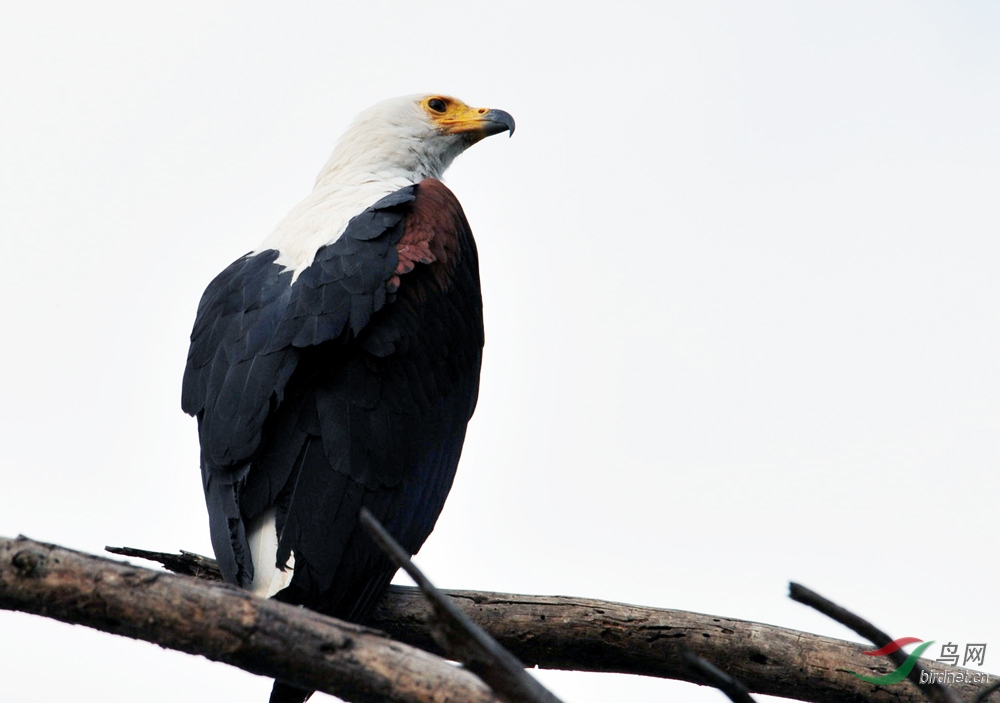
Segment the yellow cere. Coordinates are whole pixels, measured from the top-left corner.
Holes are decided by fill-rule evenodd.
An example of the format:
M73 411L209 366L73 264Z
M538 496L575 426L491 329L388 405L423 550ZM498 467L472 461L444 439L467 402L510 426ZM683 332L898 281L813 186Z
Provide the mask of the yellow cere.
M489 108L477 108L471 107L456 99L446 96L433 95L424 99L422 104L433 122L440 126L445 133L460 133L481 130L483 126L484 116L489 112Z

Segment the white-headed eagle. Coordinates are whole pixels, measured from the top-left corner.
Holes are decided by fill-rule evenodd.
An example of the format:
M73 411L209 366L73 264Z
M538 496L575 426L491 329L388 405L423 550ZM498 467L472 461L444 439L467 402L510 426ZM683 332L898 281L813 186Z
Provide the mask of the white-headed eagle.
M342 137L311 191L255 250L229 266L208 285L197 311L183 383L182 408L198 418L202 475L214 551L225 580L254 592L352 621L364 620L396 571L359 524L359 509L366 506L410 553L415 553L431 532L453 481L468 423L476 406L484 335L476 245L458 199L438 180L456 156L484 137L515 129L513 118L504 111L472 107L445 95L393 98L364 111ZM309 693L276 681L271 701L303 701Z

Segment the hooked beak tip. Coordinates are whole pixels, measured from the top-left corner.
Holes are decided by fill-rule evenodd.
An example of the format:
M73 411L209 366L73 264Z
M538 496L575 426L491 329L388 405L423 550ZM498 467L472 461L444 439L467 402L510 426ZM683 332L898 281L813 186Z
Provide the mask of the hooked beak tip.
M495 134L504 131L508 131L511 137L515 130L515 122L512 116L505 111L496 109L491 109L482 117L489 125L488 134Z

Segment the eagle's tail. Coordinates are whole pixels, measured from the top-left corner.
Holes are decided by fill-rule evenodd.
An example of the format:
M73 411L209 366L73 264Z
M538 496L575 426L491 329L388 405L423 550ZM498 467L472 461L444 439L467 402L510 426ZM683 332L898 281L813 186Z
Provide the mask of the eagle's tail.
M275 680L269 701L269 703L304 703L315 692L300 688L279 680Z

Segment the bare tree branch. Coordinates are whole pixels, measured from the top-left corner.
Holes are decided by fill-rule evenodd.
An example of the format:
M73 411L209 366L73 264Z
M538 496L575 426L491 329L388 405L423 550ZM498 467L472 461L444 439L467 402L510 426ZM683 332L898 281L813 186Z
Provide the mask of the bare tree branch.
M211 581L224 581L215 559L182 550L178 554L149 551L135 548L106 546L104 550L118 555L143 559L158 562L170 571Z
M722 617L579 598L444 590L469 617L528 666L556 669L636 674L704 683L685 666L681 653L685 647L743 683L752 692L820 703L866 702L879 703L926 703L917 687L904 683L888 687L873 686L852 675L850 671L878 675L887 673L884 660L862 654L869 646L779 627ZM396 639L430 651L439 652L425 625L428 607L417 589L392 586L367 623ZM967 682L972 671L927 661L924 666L932 672L962 673ZM953 687L964 700L972 700L979 687L964 682Z
M789 594L792 599L811 607L852 630L881 648L893 642L893 638L863 618L823 597L817 593L799 584L792 582ZM946 686L930 679L927 675L927 670L916 660L907 678L915 684L922 693L935 703L962 703L961 698ZM885 655L898 667L902 666L910 656L904 649L900 648ZM921 673L925 681L932 681L921 685Z
M21 538L14 540L0 539L0 608L33 613L142 640L234 665L250 672L282 680L358 702L439 703L446 701L500 703L488 688L472 674L430 654L386 638L379 633L316 614L310 610L262 599L233 587L145 569Z
M1000 679L987 686L977 693L972 703L982 703L994 693L1000 689Z
M721 691L734 703L755 703L744 685L740 682L719 669L706 660L693 654L690 650L684 650L681 655L688 666L705 684L713 686Z
M431 616L427 621L436 642L446 651L448 656L461 662L488 684L495 693L508 703L562 703L559 699L526 672L523 664L474 623L450 600L441 593L412 562L406 553L381 524L366 508L362 508L360 518L362 523L382 550L387 553L398 568L404 569L417 585L430 605Z
M923 698L917 688L903 683L886 688L870 685L847 672L853 671L884 675L886 667L875 658L863 655L868 646L792 630L734 619L672 610L641 607L583 598L519 595L472 591L447 591L443 592L476 623L528 666L558 669L638 674L702 683L683 662L681 651L685 647L740 681L752 692L821 703L865 702L880 703L923 703ZM388 633L393 638L432 652L439 652L426 624L430 608L417 588L392 587L367 623ZM928 661L924 665L932 672L962 674L967 682L972 671ZM980 687L964 682L953 687L963 700L973 700ZM28 608L7 605L4 581L0 577L0 606L39 612ZM3 560L0 571L8 568Z

